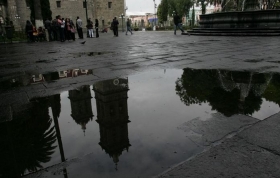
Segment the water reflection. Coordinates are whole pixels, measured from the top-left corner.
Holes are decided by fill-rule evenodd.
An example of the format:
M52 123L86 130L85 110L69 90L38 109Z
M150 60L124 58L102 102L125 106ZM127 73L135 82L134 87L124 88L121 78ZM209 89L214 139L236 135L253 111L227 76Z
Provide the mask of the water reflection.
M78 88L75 90L70 90L69 93L69 97L71 104L71 115L77 124L81 125L82 129L84 132L85 133L87 123L92 120L93 116L91 101L92 95L91 97L90 87L88 84L87 86L83 86Z
M1 158L0 163L0 175L3 177L19 177L27 171L31 172L36 171L42 167L42 163L49 162L56 146L53 145L56 141L56 134L53 127L51 127L52 120L49 115L49 111L48 109L50 104L49 100L45 98L42 98L35 101L30 109L20 113L13 116L13 120L9 122L5 122L0 124L0 140L1 144L0 151Z
M254 112L259 111L262 103L262 96L268 100L274 100L271 98L278 98L275 102L279 104L279 96L275 97L270 95L279 95L277 91L270 92L270 90L275 90L275 86L279 88L279 74L269 74L249 72L243 72L219 70L202 70L184 69L182 76L176 82L176 92L179 96L182 102L183 102L187 105L195 104L199 104L207 102L212 106L212 109L222 113L226 116L230 116L236 114L243 114L252 115Z
M60 79L67 78L71 78L85 75L89 75L92 74L92 70L90 69L68 69L70 70L66 70L55 72L50 72L42 74L43 73L35 73L37 72L28 73L28 72L18 76L10 78L11 79L0 81L0 90L5 90L17 87L27 86L29 85L41 83L46 82L52 82Z
M95 94L97 110L97 120L96 120L99 125L100 133L100 140L99 144L104 151L111 157L116 165L116 171L117 169L117 164L119 161L119 157L125 149L127 152L130 146L128 135L128 123L130 122L128 114L128 110L127 101L128 97L127 93L129 89L128 84L128 79L114 79L110 80L107 80L96 83L93 87Z

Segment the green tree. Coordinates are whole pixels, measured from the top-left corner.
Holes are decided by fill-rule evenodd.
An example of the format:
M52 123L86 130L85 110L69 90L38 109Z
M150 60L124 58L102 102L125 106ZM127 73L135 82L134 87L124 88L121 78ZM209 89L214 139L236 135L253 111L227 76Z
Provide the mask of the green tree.
M178 15L182 16L187 14L192 6L193 5L193 1L191 0L170 0L168 1L169 3L169 15L172 15L174 11L178 13Z

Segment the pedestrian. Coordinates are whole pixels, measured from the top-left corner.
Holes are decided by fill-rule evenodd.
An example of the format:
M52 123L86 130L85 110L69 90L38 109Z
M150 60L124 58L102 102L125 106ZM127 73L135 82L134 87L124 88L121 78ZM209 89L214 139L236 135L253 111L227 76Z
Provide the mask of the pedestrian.
M68 41L72 39L72 35L70 34L72 34L71 27L70 19L68 18L66 18L65 23L66 37L66 38Z
M58 22L60 25L60 38L61 42L65 42L65 21L63 17L62 19L60 15L58 16L59 18L58 17Z
M47 29L46 36L46 40L48 41L52 41L51 25L51 19L47 19L44 24L46 31Z
M72 20L70 20L71 33L71 37L73 41L75 41L75 37L76 29L74 24Z
M60 16L59 14L57 17L56 15L55 25L55 29L57 36L57 41L61 41L61 22L60 18L59 20Z
M174 35L176 35L177 26L182 32L183 34L184 32L184 30L182 28L182 22L181 18L177 13L176 11L174 17L173 15L174 27Z
M83 39L82 23L82 21L79 17L78 15L76 22L76 26L78 33L79 38L82 39Z
M96 38L99 38L99 23L98 19L95 19L95 26L96 34Z
M126 23L127 27L126 36L128 31L131 32L131 36L133 34L131 28L131 22L129 18L128 18Z
M56 18L52 20L51 30L53 35L53 41L58 41L58 38L59 34L57 32L57 28L56 30L57 26L57 18Z
M93 26L93 25L89 19L87 22L87 26L86 26L88 30L89 38L93 38L94 37Z
M27 37L28 37L28 41L30 42L34 42L33 30L33 26L29 20L27 20L26 23L25 29Z
M113 26L114 36L118 37L118 27L119 23L116 16L115 18L114 16L113 22Z

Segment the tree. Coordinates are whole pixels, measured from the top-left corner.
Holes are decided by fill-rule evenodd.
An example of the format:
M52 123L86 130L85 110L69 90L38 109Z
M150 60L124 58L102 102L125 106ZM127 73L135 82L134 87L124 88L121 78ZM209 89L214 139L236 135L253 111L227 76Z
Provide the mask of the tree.
M30 5L31 14L30 17L33 24L35 24L35 18L38 19L42 19L44 21L48 19L52 18L52 11L50 9L50 5L49 0L28 0Z
M168 13L168 0L162 0L158 7L157 11L158 19L159 17L159 22L162 23L166 21L167 21Z
M182 16L187 14L192 6L193 5L193 1L191 0L169 0L169 15L172 15L174 11L178 13L178 15Z

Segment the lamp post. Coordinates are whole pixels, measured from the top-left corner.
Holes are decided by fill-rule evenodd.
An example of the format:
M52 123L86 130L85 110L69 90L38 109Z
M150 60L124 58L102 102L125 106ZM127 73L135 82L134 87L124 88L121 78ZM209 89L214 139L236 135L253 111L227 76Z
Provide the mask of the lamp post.
M202 1L198 3L201 5L202 14L205 14L206 12L206 7L207 1L203 0L200 0Z
M156 21L155 23L156 18L154 16L154 25L153 30L156 31ZM156 8L155 0L153 0L154 4L154 15L156 15L156 11L155 6Z
M193 1L193 5L192 14L192 27L194 27L195 16L195 12L194 7L195 1Z
M124 28L123 23L124 25L123 20L124 14L121 14L122 22L122 32L124 32Z
M85 0L84 3L86 14L86 22L88 19L88 13L87 4L87 0Z

